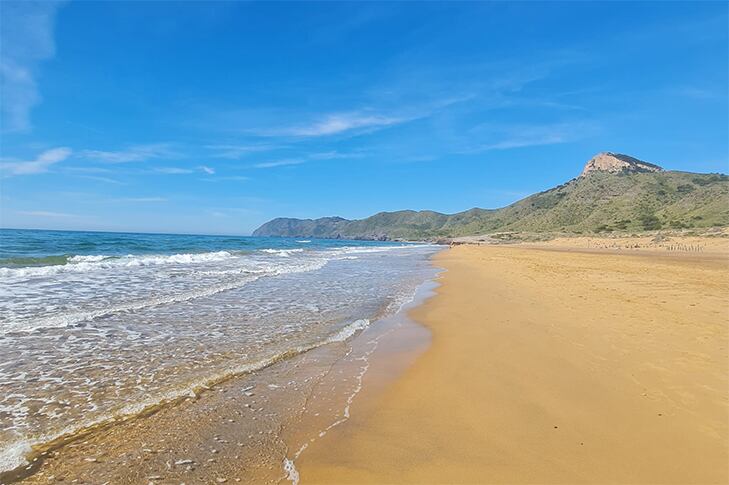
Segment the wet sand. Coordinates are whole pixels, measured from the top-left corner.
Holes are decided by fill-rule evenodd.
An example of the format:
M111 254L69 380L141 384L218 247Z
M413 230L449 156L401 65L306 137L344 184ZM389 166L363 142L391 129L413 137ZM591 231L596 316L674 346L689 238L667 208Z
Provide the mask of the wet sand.
M239 483L280 483L295 479L297 453L347 422L351 407L362 389L377 394L412 364L415 358L427 348L430 336L428 330L407 318L407 310L432 294L433 282L427 282L420 287L414 299L396 314L379 319L352 339L328 344L281 361L255 372L230 378L187 398L160 406L136 416L95 428L37 450L28 467L0 476L0 483L98 483L121 484Z
M353 407L352 418L344 425L311 445L296 463L303 483L729 483L729 360L729 266L726 252L720 256L668 250L638 255L591 245L588 249L548 244L538 248L491 246L459 246L435 256L436 264L446 269L436 296L410 314L432 331L432 345L403 376L381 393L363 393Z

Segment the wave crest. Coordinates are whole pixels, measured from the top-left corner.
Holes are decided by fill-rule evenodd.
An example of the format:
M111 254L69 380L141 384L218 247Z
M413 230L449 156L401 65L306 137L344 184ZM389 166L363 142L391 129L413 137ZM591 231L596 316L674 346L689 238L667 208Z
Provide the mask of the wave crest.
M44 277L61 273L74 272L80 273L124 267L133 267L174 264L193 264L220 261L234 257L232 253L225 251L203 253L189 253L166 255L130 255L118 257L103 255L79 255L68 258L66 264L16 268L0 268L0 277L15 278Z

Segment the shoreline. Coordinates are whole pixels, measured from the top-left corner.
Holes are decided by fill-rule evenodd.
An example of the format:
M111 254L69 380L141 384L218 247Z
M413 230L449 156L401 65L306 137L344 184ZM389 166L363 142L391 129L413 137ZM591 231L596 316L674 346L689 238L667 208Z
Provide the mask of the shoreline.
M243 365L240 369L200 382L182 387L178 390L171 392L172 396L163 398L149 404L143 403L129 405L120 411L101 420L69 431L44 441L32 444L24 456L26 462L15 468L0 472L0 484L17 482L29 477L36 473L43 464L43 460L51 453L94 434L110 428L150 416L165 408L172 408L188 400L195 400L206 392L213 391L231 381L261 372L272 366L327 345L348 340L336 338L344 332L356 333L360 329L359 320L348 325L325 340L306 348L297 348L258 362Z
M407 318L408 309L429 298L437 274L434 269L433 275L418 286L413 295L391 314L381 314L349 338L328 340L296 354L276 359L254 370L232 374L195 387L195 396L185 395L146 407L140 412L125 416L118 416L33 447L28 464L0 474L0 483L44 483L55 480L112 478L114 483L135 483L143 478L146 483L172 479L213 481L222 476L237 476L237 480L277 483L286 478L295 460L291 460L287 471L290 444L296 440L308 443L310 435L324 434L349 418L349 406L362 388L362 379L375 371L369 369L371 361L380 359L379 354L368 360L373 353L399 353L387 362L391 371L403 370L412 355L423 351L428 337L427 331ZM207 434L212 458L203 459L199 453L191 458L157 460L156 471L150 471L150 456L179 454L179 449L168 439L173 435L190 435ZM243 411L270 411L266 425L260 425L261 416L254 414L243 430L235 434L237 454L218 467L233 440L222 440L220 424L211 423L206 414L214 415L223 422L231 422L242 415ZM113 463L110 458L120 453L119 449L135 449L122 441L135 439L142 453L129 458L129 450ZM297 416L296 402L316 416ZM157 440L168 450L147 449L147 443ZM218 394L244 395L242 400L232 397L226 399L245 402L225 402ZM329 386L325 396L314 396L316 387ZM248 444L256 435L267 435L261 443ZM195 476L199 468L222 468L223 473L207 470ZM391 350L393 334L398 346L397 352ZM337 403L344 403L341 412L336 409ZM357 383L352 391L352 380ZM397 337L398 333L409 337Z
M411 312L415 320L432 330L432 345L403 375L379 396L364 395L350 423L310 449L301 459L299 470L304 483L725 483L729 478L725 459L729 450L729 408L727 358L729 301L729 259L706 254L686 256L660 252L624 252L571 250L515 245L461 245L435 256L436 263L445 267L436 297Z
M653 450L652 468L644 468L618 449L638 440L646 451L658 445L633 436L625 423L676 443L689 437L703 446L684 421L680 434L657 427L656 417L677 419L669 412L646 413L644 400L670 403L666 377L635 401L635 397L619 398L604 387L628 391L635 388L637 376L617 381L609 369L600 371L598 379L583 372L626 357L606 354L597 343L628 354L640 353L640 334L633 323L628 329L634 341L611 341L616 335L591 334L589 325L575 325L577 315L588 316L601 308L626 316L586 286L604 285L604 280L625 290L641 290L620 304L644 303L655 283L650 274L676 270L663 283L709 284L709 293L686 292L681 298L712 299L711 323L717 310L729 312L729 303L716 298L716 289L729 289L729 252L678 253L650 250L628 251L553 244L460 245L432 256L432 267L440 269L392 316L379 319L347 341L322 346L248 374L229 377L197 396L83 434L49 452L21 482L30 483L78 479L123 483L212 482L299 483L464 482L554 483L645 482L660 476L665 483L687 481L675 464L682 461L665 450ZM729 423L716 420L716 407L728 410L727 396L713 396L721 402L709 408L714 427L701 423L725 439L702 451L717 469L716 455L729 450ZM729 383L726 373L704 362L714 376L713 384L680 382L683 394L696 392L698 384L715 388L717 380ZM575 384L588 389L577 407L570 399ZM726 352L726 325L712 330ZM493 328L474 327L473 312L483 312L477 322L498 322ZM513 336L508 328L526 313L528 318ZM607 425L609 415L618 409L621 420ZM602 414L595 414L596 398L605 401ZM590 414L607 423L585 424ZM562 264L576 273L569 275L558 272ZM600 274L586 283L579 278L591 273ZM672 468L672 474L659 475L658 467ZM533 383L534 373L547 372ZM486 259L497 265L483 269ZM649 278L638 287L635 278ZM652 362L634 361L638 368ZM596 445L601 456L590 456ZM547 276L551 285L538 285ZM707 394L693 398L708 402ZM572 443L557 438L564 433ZM567 309L557 308L562 298ZM554 394L546 383L561 391ZM567 293L557 291L564 283ZM482 382L489 376L495 383Z

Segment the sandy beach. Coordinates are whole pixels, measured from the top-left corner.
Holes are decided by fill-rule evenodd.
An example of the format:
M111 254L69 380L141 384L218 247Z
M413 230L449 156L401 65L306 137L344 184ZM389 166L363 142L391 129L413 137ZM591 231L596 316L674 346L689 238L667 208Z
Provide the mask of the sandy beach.
M116 424L87 432L64 445L38 450L37 460L15 479L30 483L65 481L124 483L603 483L726 483L729 479L728 318L729 268L725 238L702 242L705 252L675 251L653 247L627 251L635 242L560 240L528 245L460 245L436 254L434 264L442 269L434 296L409 311L409 319L379 322L348 343L322 347L256 372L216 384L199 395Z
M432 345L403 376L380 395L364 394L354 407L350 422L309 447L297 462L302 483L727 483L729 476L726 458L729 454L727 343L729 276L726 256L663 252L629 254L608 250L583 252L553 243L536 248L493 246L460 246L439 254L434 261L446 269L436 296L411 314L432 331Z

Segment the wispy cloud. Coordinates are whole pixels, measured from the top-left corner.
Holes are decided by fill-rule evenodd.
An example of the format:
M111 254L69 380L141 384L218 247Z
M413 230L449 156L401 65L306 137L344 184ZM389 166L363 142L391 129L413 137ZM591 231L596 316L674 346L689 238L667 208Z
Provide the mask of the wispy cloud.
M100 176L86 175L82 175L78 177L89 180L117 185L125 185L125 183L115 179L107 177Z
M292 158L290 159L285 159L263 162L253 165L254 168L270 168L284 166L297 165L305 163L306 160L297 158Z
M189 174L194 173L194 170L186 168L174 167L157 167L153 169L156 172L164 174Z
M80 217L77 215L73 214L56 212L48 211L18 211L17 214L25 216L33 217L56 218L63 218Z
M331 151L314 153L308 155L307 158L311 160L327 160L344 159L361 158L365 156L365 154L361 152L351 153L344 153L334 150Z
M28 161L9 160L0 163L0 169L3 174L12 175L29 175L47 172L50 166L65 160L72 154L72 149L65 147L59 147L42 152L36 159Z
M216 157L236 159L258 152L286 148L312 139L364 135L429 117L441 111L474 98L473 93L439 93L435 95L420 92L412 96L401 91L400 86L391 86L386 89L378 90L370 89L341 107L323 111L303 110L295 106L279 107L274 106L255 108L208 110L193 117L204 127L216 131L233 132L244 136L243 140L259 140L242 144L212 144L205 147L214 151Z
M13 132L28 131L31 127L30 113L33 107L41 101L35 77L40 63L53 57L55 53L53 30L56 14L61 2L19 2L2 2L2 28L0 28L0 45L2 45L2 56L0 56L0 100L3 130Z
M151 144L134 145L122 150L116 151L88 150L84 150L79 154L83 158L100 162L114 164L134 162L140 162L152 159L162 159L177 158L181 156L178 152L173 151L169 143L157 143Z
M250 154L278 149L285 147L269 144L257 144L253 145L207 145L206 148L212 151L212 155L214 158L235 159L239 159Z
M399 116L374 113L367 111L353 111L322 115L310 122L288 126L259 130L250 130L255 134L263 136L303 137L318 137L356 131L371 131L411 121L416 117Z
M525 134L506 139L495 143L480 145L477 149L482 151L493 150L500 150L533 146L538 146L565 143L568 139L563 133L556 132L552 133L546 133L534 135Z
M360 158L365 156L365 154L360 152L343 153L333 150L332 151L312 153L300 158L287 158L262 162L252 165L253 168L264 169L285 166L290 166L303 164L312 161L321 161L341 159Z
M216 173L215 169L206 165L202 165L195 168L175 167L155 167L151 170L157 173L173 175L181 175L192 174L198 172L204 172L205 174L212 175Z

